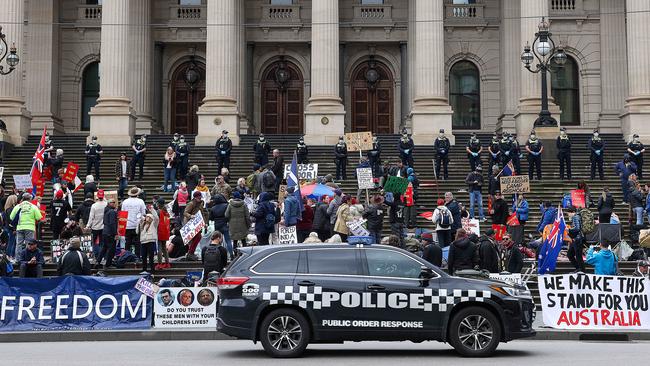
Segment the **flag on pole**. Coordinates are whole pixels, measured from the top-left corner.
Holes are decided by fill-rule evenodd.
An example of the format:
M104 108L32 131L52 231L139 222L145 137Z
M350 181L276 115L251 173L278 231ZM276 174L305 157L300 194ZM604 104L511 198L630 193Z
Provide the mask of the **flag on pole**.
M33 164L30 173L32 184L35 188L41 179L43 173L44 159L45 146L46 128L44 128L42 136L38 147L33 157ZM34 193L36 190L34 187Z
M291 163L291 167L289 172L287 175L287 188L294 187L293 195L295 196L298 201L299 215L298 219L301 220L302 218L302 212L304 209L300 187L298 177L297 160L297 156L294 150L293 158Z
M543 243L539 253L538 262L538 273L542 275L555 270L558 256L563 244L564 237L566 226L561 206L559 206L556 218L548 236Z
M73 193L76 193L79 189L83 187L83 184L81 180L78 176L75 176L74 179L75 189L74 187Z
M513 161L509 161L504 167L501 171L497 176L498 177L502 175L505 176L516 176L516 171L512 162Z

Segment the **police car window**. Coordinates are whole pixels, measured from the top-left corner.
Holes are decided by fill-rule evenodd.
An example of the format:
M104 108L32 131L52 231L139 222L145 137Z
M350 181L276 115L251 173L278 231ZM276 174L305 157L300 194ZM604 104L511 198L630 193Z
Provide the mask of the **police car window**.
M356 275L359 273L355 256L355 251L352 249L346 250L307 250L308 264L308 273L313 274L351 275Z
M421 271L421 264L418 262L406 256L396 252L388 250L377 250L369 249L365 251L367 262L369 276L390 277L413 278L419 278Z
M298 264L299 251L285 251L283 252L275 253L263 260L252 269L258 273L296 273Z

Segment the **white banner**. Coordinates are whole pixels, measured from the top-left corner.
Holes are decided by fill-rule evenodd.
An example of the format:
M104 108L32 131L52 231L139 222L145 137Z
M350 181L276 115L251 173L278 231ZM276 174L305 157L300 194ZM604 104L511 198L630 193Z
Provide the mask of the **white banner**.
M218 294L216 287L198 287L184 288L175 287L171 288L161 288L156 295L154 303L154 327L159 328L216 328L216 305Z
M313 164L297 164L297 168L298 170L297 174L299 180L309 180L316 179L318 171L318 164ZM291 164L285 164L284 169L284 179L286 179L291 169Z
M462 218L461 220L462 226L463 229L469 234L473 233L479 236L481 235L480 232L480 221L477 219Z
M278 240L279 244L296 244L298 240L297 237L297 230L295 225L287 227L283 226L279 226L278 235Z
M546 326L559 329L613 329L622 330L650 329L650 313L649 309L650 289L650 279L640 277L608 276L587 274L568 274L564 275L546 275L537 277L542 306L543 321Z
M201 211L198 211L194 218L190 219L180 230L181 236L183 238L183 242L187 244L189 242L205 227L205 222L202 215Z
M375 187L373 180L372 168L356 168L358 187L360 189L374 189Z

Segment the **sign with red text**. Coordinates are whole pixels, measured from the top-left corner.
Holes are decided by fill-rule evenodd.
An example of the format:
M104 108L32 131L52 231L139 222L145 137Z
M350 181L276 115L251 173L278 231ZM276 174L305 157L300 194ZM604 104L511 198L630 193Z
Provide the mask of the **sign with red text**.
M609 276L586 274L552 275L538 276L538 283L541 300L544 325L558 329L601 330L607 329L627 330L650 329L650 312L649 308L650 290L650 279L641 277Z
M118 216L118 226L117 231L119 236L125 236L128 216L128 211L118 211L117 218Z
M585 191L576 189L571 191L571 195L572 205L576 208L584 208L586 207L585 196Z
M66 168L64 175L63 174L62 180L64 180L68 182L73 182L75 177L77 176L77 173L79 169L79 165L72 162L69 162Z

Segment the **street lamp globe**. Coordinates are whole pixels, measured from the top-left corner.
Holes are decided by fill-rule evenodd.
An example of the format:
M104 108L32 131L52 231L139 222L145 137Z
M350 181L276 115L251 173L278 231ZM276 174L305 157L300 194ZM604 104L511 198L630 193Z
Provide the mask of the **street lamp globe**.
M566 54L562 48L558 48L557 52L556 53L553 58L554 58L554 61L557 65L562 66L566 63L567 59L567 55Z
M542 56L547 56L551 51L551 44L547 41L541 41L537 43L536 48L538 53Z
M15 46L12 46L10 50L10 54L7 56L6 60L7 64L11 67L15 67L19 62L19 58L16 52L16 50Z
M527 67L532 63L534 56L531 52L531 47L527 44L524 48L524 52L522 53L521 58L522 63Z

